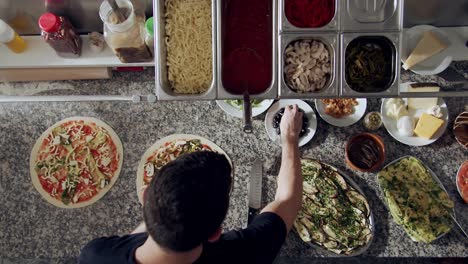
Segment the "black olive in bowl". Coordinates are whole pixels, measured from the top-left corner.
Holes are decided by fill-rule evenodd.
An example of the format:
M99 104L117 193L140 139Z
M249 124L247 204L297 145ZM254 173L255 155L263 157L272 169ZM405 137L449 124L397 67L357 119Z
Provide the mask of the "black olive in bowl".
M275 132L279 135L281 134L280 127L281 120L284 114L285 108L281 108L275 115L273 119L273 128L277 131ZM301 137L305 135L309 126L309 121L306 115L302 109L299 109L300 112L304 113L303 116L302 128L300 133L299 136Z

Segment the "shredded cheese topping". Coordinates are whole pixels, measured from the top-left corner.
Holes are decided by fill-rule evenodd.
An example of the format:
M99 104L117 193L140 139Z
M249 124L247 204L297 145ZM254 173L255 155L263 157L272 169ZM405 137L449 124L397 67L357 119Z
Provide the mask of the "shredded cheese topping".
M175 93L184 94L199 94L207 91L212 81L212 23L211 0L166 0L165 5L166 11L165 15L166 23L165 27L166 33L168 79Z

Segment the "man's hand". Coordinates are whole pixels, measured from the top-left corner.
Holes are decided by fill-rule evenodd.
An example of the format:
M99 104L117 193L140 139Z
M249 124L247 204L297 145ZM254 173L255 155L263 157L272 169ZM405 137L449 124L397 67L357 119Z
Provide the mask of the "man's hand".
M302 126L303 112L300 112L297 105L290 106L286 106L285 111L281 120L280 127L281 135L281 139L282 143L298 145L299 136Z

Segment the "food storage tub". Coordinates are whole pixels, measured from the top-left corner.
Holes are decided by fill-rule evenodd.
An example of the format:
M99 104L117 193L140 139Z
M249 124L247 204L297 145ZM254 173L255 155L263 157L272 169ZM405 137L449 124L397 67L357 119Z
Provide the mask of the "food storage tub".
M272 29L271 40L271 73L272 73L270 85L262 92L257 94L251 94L250 99L276 99L278 96L277 67L277 42L278 38L277 21L277 16L278 12L277 1L272 0L271 25ZM223 10L231 0L219 0L217 8L217 26L218 30L217 37L218 48L217 46L218 56L217 63L218 67L217 71L218 81L218 99L243 99L243 95L231 93L223 84L223 20Z
M339 34L333 33L301 34L296 33L292 34L282 34L280 37L280 49L279 66L280 94L281 98L300 98L304 99L328 97L336 97L339 93L339 76L338 72L339 50ZM285 70L286 63L285 58L285 51L289 44L299 40L309 40L309 39L322 41L325 45L325 48L329 50L331 69L330 75L323 89L316 92L311 92L301 93L294 90L289 86L286 79Z
M308 32L306 33L321 31L335 31L339 30L340 25L339 20L340 22L340 3L343 0L331 0L334 4L334 14L328 23L322 26L318 27L300 27L296 26L291 22L286 13L286 5L289 0L279 0L279 7L280 31L283 32Z
M167 55L165 40L166 42L165 21L165 0L154 0L154 18L157 22L155 28L155 59L156 93L159 100L215 100L217 96L216 86L217 88L217 75L216 62L217 55L216 51L217 43L217 28L216 19L217 5L216 0L211 0L212 28L212 81L210 86L206 92L202 94L179 94L174 92L168 80L166 53Z
M402 29L403 19L403 0L340 0L341 30L347 32L366 32L370 31L375 32L400 31Z
M340 80L341 88L340 96L353 97L389 97L398 96L399 90L400 68L400 56L401 34L398 32L390 32L388 33L345 33L341 35L341 51L340 72L341 76ZM373 41L386 47L384 49L391 55L389 56L390 64L388 70L388 78L386 82L379 87L375 87L375 92L361 92L357 91L357 87L353 87L353 85L347 81L346 71L347 67L346 55L354 40L360 40Z

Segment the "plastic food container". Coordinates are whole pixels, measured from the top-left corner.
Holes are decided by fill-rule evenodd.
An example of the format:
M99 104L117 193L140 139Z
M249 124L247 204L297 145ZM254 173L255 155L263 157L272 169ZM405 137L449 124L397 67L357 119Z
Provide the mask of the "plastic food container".
M145 26L146 32L145 41L145 42L147 46L150 50L153 55L154 53L154 30L153 25L154 27L154 22L153 17L151 17L146 21Z
M332 31L336 31L339 29L340 13L340 4L341 0L317 0L313 1L295 0L281 0L279 4L280 12L280 31L285 32L303 32ZM326 7L317 7L317 5L323 5L324 3ZM315 10L318 10L316 15Z
M212 82L210 86L206 92L202 94L179 94L174 92L168 79L167 62L166 31L165 28L166 24L165 15L165 0L154 0L154 18L156 23L155 32L155 57L156 65L155 69L156 83L156 92L159 100L164 100L168 101L173 100L213 100L217 98L216 90L217 82L217 67L216 69L217 55L216 51L217 43L217 26L216 22L217 16L217 11L216 9L218 1L214 0L211 1L212 29L212 65L213 69Z
M107 43L112 49L121 62L126 63L147 62L153 59L152 55L145 42L145 30L144 26L145 22L145 18L143 14L136 15L131 2L126 0L116 0L117 3L126 19L123 21L119 21L116 15L107 1L102 2L99 12L100 17L104 24L104 36Z
M402 24L403 17L402 12L403 4L403 0L340 0L341 18L341 27L342 31L363 32L376 31L380 32L387 31L401 31L403 22Z
M219 82L218 87L218 99L242 99L244 91L248 89L252 99L274 99L278 97L277 73L277 38L277 1L265 0L222 0L218 2L218 17L217 21L218 35L218 78ZM230 26L241 20L242 22L234 27ZM255 69L251 71L245 69Z
M341 96L357 97L361 96L368 97L386 97L398 95L399 90L400 66L399 50L400 50L400 32L389 32L385 33L345 33L341 35ZM362 68L362 66L356 65L358 56L360 56L365 59L368 58L369 52L367 51L360 55L355 55L353 49L359 45L363 50L367 47L380 48L383 52L386 65L381 78L377 79L373 77L368 77L369 82L361 82L365 84L360 84L355 80L364 80L359 74L353 74L355 68ZM365 69L369 70L367 66Z
M323 33L311 34L303 34L296 33L292 34L282 34L280 37L280 50L281 54L279 59L280 61L280 94L281 98L302 98L306 99L309 98L332 97L337 96L339 91L339 78L338 69L339 39L339 35L335 33L321 34ZM325 47L329 52L330 68L331 69L324 87L318 91L301 93L295 90L288 84L287 77L285 70L286 65L287 65L285 52L289 45L301 40L317 40L323 43Z
M75 30L73 26L67 18L62 16L58 16L52 13L44 13L39 19L39 26L43 32L41 34L43 38L56 52L58 56L68 58L76 58L81 56L82 45L82 41L80 37Z
M27 47L26 43L23 38L22 38L6 23L2 20L0 18L0 43L4 43L10 50L16 53L22 53Z

